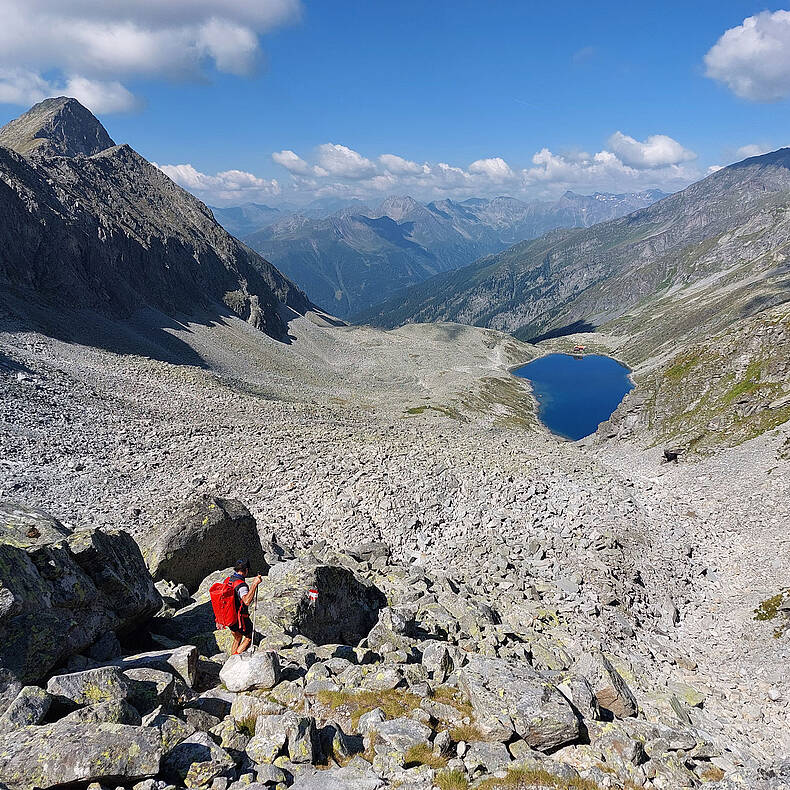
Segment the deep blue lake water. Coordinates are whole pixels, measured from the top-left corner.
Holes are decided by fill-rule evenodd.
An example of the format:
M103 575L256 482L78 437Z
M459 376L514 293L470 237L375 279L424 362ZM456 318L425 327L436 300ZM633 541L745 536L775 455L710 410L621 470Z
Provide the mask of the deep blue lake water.
M576 440L593 433L601 422L607 420L633 386L628 376L630 371L615 359L601 355L587 355L577 358L567 354L551 354L539 358L513 371L515 375L529 380L539 405L539 418L552 432L569 439Z

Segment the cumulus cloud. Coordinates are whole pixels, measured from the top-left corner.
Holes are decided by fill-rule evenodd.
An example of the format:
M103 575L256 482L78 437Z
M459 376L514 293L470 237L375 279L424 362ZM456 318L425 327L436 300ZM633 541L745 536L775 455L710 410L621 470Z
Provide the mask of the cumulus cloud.
M329 175L352 179L360 179L373 176L376 171L374 163L357 152L343 145L332 143L327 143L318 146L318 166Z
M695 159L697 154L685 148L678 142L669 136L661 134L651 135L642 142L617 130L608 140L609 146L623 163L637 169L656 168L677 164Z
M379 162L386 171L393 175L412 175L427 174L429 170L428 165L420 165L415 162L393 154L382 154L379 158Z
M766 11L745 19L742 24L726 31L705 56L706 75L725 84L733 93L742 98L754 101L767 102L777 101L790 95L790 11L780 10L773 12Z
M212 176L199 171L192 164L181 164L177 165L155 165L179 185L211 203L221 203L225 204L249 202L279 195L282 191L279 183L276 179L268 180L258 177L251 173L239 170L227 170Z
M283 182L267 181L248 173L229 171L212 176L199 172L191 165L170 165L161 168L176 181L210 202L226 205L237 194L248 200L261 196L280 194L298 202L318 197L377 199L384 195L409 194L421 199L434 199L507 194L524 197L554 198L567 189L586 191L636 191L648 188L660 188L671 191L682 188L703 175L703 171L688 163L697 156L672 138L662 135L654 135L641 142L618 131L610 138L608 147L592 154L578 148L558 153L546 147L533 154L528 165L519 169L499 156L480 158L465 166L442 162L421 164L400 155L388 153L369 159L348 146L325 142L305 157L290 149L273 152L272 161L287 170L288 176Z
M98 113L132 109L136 102L122 82L132 78L198 79L204 76L208 65L222 72L238 75L250 74L260 55L259 36L274 27L297 19L301 9L300 0L225 0L220 4L207 0L180 0L176 3L157 0L135 0L123 3L100 0L0 0L4 20L0 30L0 101L26 105L54 93L70 93Z
M469 172L472 174L478 174L486 176L494 183L503 183L512 179L514 174L509 165L500 157L495 157L473 161L469 166Z

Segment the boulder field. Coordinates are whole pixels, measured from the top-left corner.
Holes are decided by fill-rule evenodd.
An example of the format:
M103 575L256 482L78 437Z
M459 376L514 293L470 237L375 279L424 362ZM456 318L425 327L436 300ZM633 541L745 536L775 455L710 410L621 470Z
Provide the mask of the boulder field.
M238 790L362 790L389 787L414 788L647 788L783 786L732 752L705 707L705 695L689 685L657 683L653 656L635 649L624 627L614 640L599 628L600 611L570 613L555 605L565 592L537 581L519 593L493 600L480 588L415 563L398 562L383 542L334 549L322 542L300 551L258 538L254 521L240 502L203 499L185 504L175 520L180 529L163 529L155 553L144 551L123 530L69 529L43 513L7 503L1 505L0 555L3 559L0 622L0 787L16 790L53 787ZM237 534L266 572L259 594L254 650L240 656L227 656L228 633L215 630L207 588L231 569L215 569L200 581L194 579L195 558L219 557L212 510L228 525L228 542ZM606 604L616 611L620 605L613 594Z

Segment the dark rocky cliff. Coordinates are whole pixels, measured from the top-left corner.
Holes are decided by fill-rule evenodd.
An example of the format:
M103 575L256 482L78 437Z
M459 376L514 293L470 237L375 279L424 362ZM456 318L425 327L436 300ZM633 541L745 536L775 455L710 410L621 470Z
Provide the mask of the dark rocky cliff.
M51 316L58 310L89 310L113 319L130 317L138 309L153 308L169 315L205 312L236 314L276 339L285 336L288 313L304 313L313 307L305 295L269 263L224 231L204 204L186 192L127 145L115 145L99 122L74 100L48 100L0 130L0 143L14 147L0 147L0 297L18 313L21 305L43 306Z

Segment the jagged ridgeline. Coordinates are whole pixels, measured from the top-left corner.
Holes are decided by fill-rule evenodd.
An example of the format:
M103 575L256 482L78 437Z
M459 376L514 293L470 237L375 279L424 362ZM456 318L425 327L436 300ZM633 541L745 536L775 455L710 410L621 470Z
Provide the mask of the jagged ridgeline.
M386 327L421 321L454 321L508 331L525 340L572 329L604 327L619 317L618 332L638 336L628 353L631 362L647 358L666 342L672 343L687 332L708 331L787 300L789 294L785 250L790 233L790 149L781 149L722 169L678 193L628 215L584 229L554 231L536 240L524 242L456 271L439 275L411 288L357 318Z
M314 309L306 295L268 262L224 231L204 204L178 186L126 144L116 145L99 121L75 99L62 97L45 100L0 130L0 299L8 311L54 333L68 332L78 314L120 320L145 309L153 310L161 324L163 316L209 321L234 313L277 340L286 337L288 317Z

